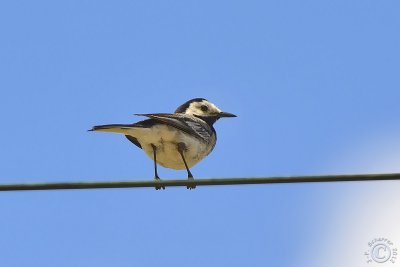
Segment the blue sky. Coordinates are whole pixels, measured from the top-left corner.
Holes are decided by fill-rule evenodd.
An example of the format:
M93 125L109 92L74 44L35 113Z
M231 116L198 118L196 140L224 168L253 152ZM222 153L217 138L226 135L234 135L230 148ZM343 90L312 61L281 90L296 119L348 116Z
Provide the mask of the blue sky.
M239 118L220 120L216 125L219 141L212 154L191 170L197 178L384 172L400 172L400 128L399 124L400 70L399 3L395 1L41 1L4 1L0 5L0 111L2 123L0 134L0 183L153 179L152 162L139 150L119 135L86 132L95 124L128 123L138 120L134 113L171 112L182 103L194 97L205 97L224 110L237 114ZM400 185L396 182L369 182L363 183L307 184L216 187L200 187L191 192L183 188L169 188L162 192L149 189L124 189L88 191L12 192L0 194L0 249L3 266L351 266L365 266L363 255L370 240L384 235L400 247L399 223ZM159 168L160 176L167 179L187 177L185 172Z

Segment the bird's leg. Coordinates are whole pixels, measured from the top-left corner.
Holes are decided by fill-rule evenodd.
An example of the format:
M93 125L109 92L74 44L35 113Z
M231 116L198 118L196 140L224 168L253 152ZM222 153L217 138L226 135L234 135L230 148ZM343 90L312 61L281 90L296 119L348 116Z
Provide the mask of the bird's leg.
M183 143L178 143L177 146L178 151L180 154L185 165L188 175L188 180L194 180L193 176L189 168L188 167L187 163L184 156L184 152L186 149L186 145ZM191 189L189 190L196 188L196 186L194 185L189 185L188 184L187 189Z
M151 144L153 151L154 168L155 174L155 179L156 181L160 181L161 180L158 175L157 169L156 152L156 146L153 144ZM165 186L157 186L156 184L155 188L156 190L165 189Z

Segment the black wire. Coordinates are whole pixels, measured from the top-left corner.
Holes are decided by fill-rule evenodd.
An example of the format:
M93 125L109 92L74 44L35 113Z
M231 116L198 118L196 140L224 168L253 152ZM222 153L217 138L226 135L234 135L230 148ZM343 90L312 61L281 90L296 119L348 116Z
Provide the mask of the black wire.
M358 174L336 175L297 176L271 177L247 178L231 178L209 179L179 180L156 180L134 181L109 181L103 182L99 181L91 182L71 182L49 183L11 184L6 184L0 185L0 191L11 191L34 190L49 190L72 189L93 189L116 188L137 188L163 186L204 186L227 185L263 184L290 183L319 182L332 182L355 181L367 181L396 180L400 180L400 173L391 173L387 174Z

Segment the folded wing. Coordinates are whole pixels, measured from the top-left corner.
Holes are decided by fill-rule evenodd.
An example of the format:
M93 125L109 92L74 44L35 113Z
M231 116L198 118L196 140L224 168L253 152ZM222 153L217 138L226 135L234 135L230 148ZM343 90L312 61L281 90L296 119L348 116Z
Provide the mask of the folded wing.
M213 134L212 128L206 123L200 119L190 115L182 114L157 113L156 113L154 114L135 114L135 115L148 117L148 118L173 127L185 132L203 141L208 142Z

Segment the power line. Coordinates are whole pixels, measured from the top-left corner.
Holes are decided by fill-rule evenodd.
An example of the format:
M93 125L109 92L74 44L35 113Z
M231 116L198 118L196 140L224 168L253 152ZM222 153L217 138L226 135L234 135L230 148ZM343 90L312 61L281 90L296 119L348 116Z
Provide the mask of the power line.
M231 178L209 179L181 180L165 180L157 181L153 180L137 181L113 181L75 182L45 183L11 184L4 184L0 185L0 191L12 191L35 190L48 190L83 189L94 189L117 188L137 188L161 186L169 187L174 186L189 186L187 185L204 186L231 185L260 184L295 183L316 182L366 181L400 180L400 173L390 173L388 174L358 174L336 175L295 176L268 177L250 178Z

